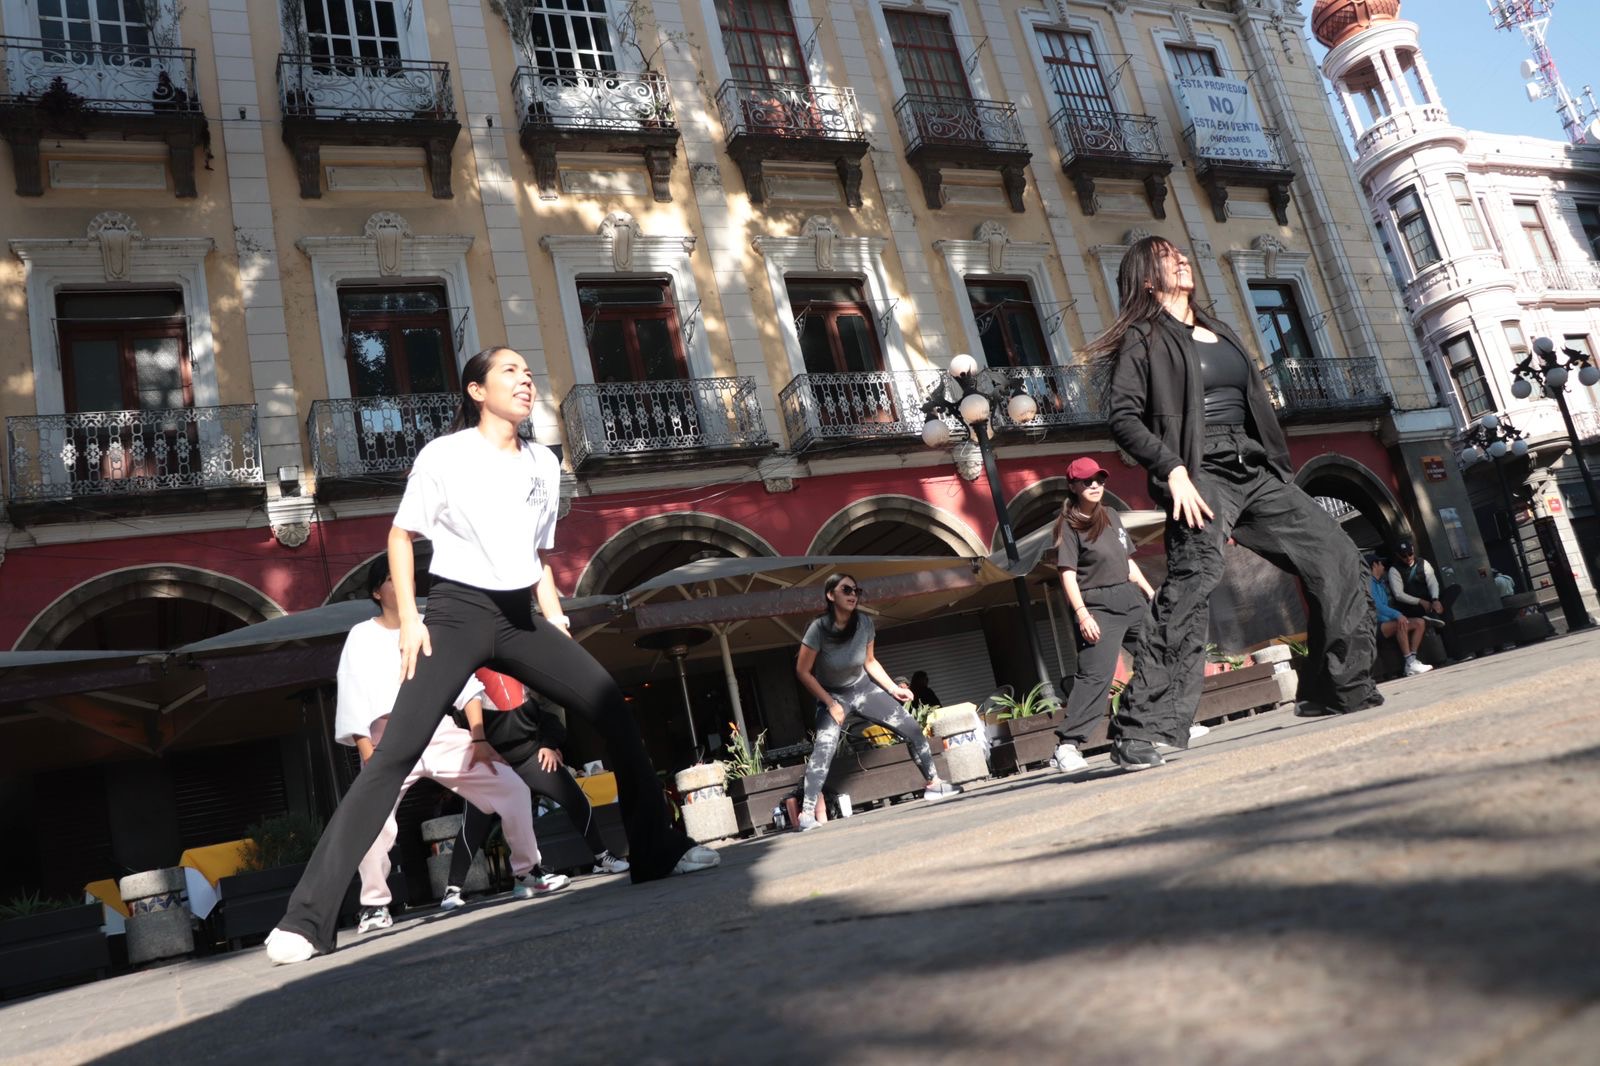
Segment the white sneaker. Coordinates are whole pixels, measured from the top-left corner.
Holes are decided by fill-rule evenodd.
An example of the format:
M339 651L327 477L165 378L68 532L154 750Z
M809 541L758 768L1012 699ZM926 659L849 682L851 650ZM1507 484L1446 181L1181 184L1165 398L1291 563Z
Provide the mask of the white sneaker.
M678 861L673 870L673 874L687 874L715 868L720 864L721 858L720 853L713 849L700 845L692 845Z
M523 900L549 894L565 888L570 882L570 878L566 875L541 872L516 877L512 892L513 899Z
M1421 662L1413 656L1408 658L1406 662L1404 671L1406 676L1417 676L1431 671L1433 667Z
M264 944L269 961L275 965L285 965L307 961L316 954L316 950L309 940L300 934L279 928L274 928L268 935Z
M1189 733L1190 738L1193 739L1206 735L1211 731L1210 727L1204 725L1199 723L1195 723L1190 726Z
M387 906L377 906L375 907L363 907L359 913L357 933L362 934L372 931L393 927L393 919Z
M939 779L926 786L922 797L924 802L936 803L960 794L961 788Z
M625 860L613 855L608 851L603 851L596 859L591 873L598 874L616 874L625 872L630 869L630 864Z
M1069 742L1058 745L1052 758L1052 763L1057 770L1064 772L1073 772L1087 768L1087 761L1075 746Z
M798 831L805 832L818 828L820 824L810 812L800 814L796 827Z
M449 911L466 906L462 894L462 889L458 886L448 885L440 901L439 906L441 910Z

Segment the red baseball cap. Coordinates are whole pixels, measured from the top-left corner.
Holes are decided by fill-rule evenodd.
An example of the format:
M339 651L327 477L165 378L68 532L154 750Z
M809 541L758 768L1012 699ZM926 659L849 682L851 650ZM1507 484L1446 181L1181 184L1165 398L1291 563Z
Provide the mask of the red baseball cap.
M1101 476L1109 478L1108 473L1095 459L1085 456L1073 460L1068 466L1066 472L1069 479L1075 480L1088 481Z

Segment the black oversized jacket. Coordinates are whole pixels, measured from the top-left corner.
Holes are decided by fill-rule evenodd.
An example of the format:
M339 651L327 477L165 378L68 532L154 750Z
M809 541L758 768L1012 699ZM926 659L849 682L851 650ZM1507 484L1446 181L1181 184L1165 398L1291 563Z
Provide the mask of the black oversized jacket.
M1149 471L1151 494L1161 502L1170 498L1166 477L1180 464L1197 476L1204 451L1204 390L1201 371L1190 330L1164 311L1156 320L1130 327L1114 357L1109 394L1108 419L1114 441ZM1286 481L1292 480L1292 468L1285 437L1260 374L1252 372L1246 398L1251 434L1264 446L1273 470ZM1248 351L1232 331L1217 323L1212 328L1248 355Z

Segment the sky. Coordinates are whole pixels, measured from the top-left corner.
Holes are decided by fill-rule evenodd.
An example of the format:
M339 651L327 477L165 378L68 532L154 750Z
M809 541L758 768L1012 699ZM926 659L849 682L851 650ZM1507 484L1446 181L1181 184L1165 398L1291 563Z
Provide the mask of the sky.
M1519 67L1530 51L1520 31L1496 29L1485 0L1402 0L1401 17L1419 25L1421 49L1453 124L1467 129L1504 134L1521 134L1554 139L1566 139L1552 99L1528 103ZM1547 42L1565 84L1580 99L1584 84L1592 84L1600 97L1600 56L1593 45L1600 40L1600 3L1595 0L1556 0L1547 32ZM1319 63L1326 50L1313 39L1310 47ZM1311 3L1304 3L1308 35Z

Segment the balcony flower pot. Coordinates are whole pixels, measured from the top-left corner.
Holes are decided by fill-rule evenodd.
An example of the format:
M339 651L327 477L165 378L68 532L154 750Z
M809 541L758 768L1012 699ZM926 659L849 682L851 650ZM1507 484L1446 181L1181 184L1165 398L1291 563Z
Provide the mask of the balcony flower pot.
M96 902L28 914L0 921L0 996L27 989L38 989L87 977L102 978L110 964L110 955L106 937L101 930L103 906Z

